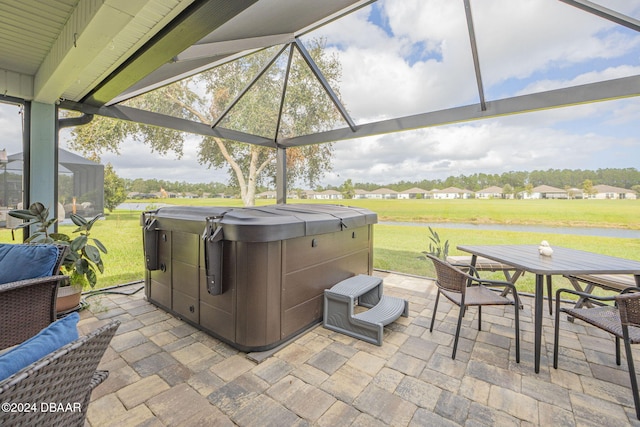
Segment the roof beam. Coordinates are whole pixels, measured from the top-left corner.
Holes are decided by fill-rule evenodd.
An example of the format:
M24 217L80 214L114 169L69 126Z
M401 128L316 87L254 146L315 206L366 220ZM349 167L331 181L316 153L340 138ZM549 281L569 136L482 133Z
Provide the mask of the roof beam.
M640 31L640 21L628 16L602 6L587 0L559 0L565 3L616 23L636 31Z
M373 3L378 0L360 0L348 7L342 10L324 18L296 32L296 37L300 37L305 35L315 30L347 15L352 13Z
M79 2L35 75L33 97L36 101L53 104L61 95L60 89L67 87L76 80L82 78L87 66L99 56L116 35L130 23L137 12L146 2L141 2L132 10L124 11L112 6L109 2Z
M232 1L218 0L201 0L196 1L154 37L141 49L133 56L126 61L90 93L84 98L83 102L96 106L104 105L152 72L188 48L220 26L255 3L258 0L236 0Z
M363 124L354 131L349 128L342 128L319 133L283 139L276 144L273 140L259 136L217 127L213 128L206 124L122 106L103 107L99 108L64 100L59 107L91 114L95 114L207 136L216 137L268 147L289 147L338 141L422 128L542 110L629 97L640 96L640 75L634 76L520 96L487 102L487 109L483 111L478 104L459 107Z
M179 131L210 137L214 137L232 140L261 146L276 147L275 142L270 139L238 131L217 127L213 130L210 125L180 118L138 109L119 105L117 106L109 106L97 107L86 104L82 104L70 101L61 101L60 108L78 111L87 114L94 114L117 119L129 121L141 124L167 128Z
M194 45L176 56L170 64L166 64L157 72L152 73L141 80L126 91L105 105L111 105L119 103L145 93L214 68L222 64L230 62L253 53L258 50L280 44L291 43L295 37L291 34L280 34L276 35L220 42L207 43ZM169 68L176 68L180 67L179 73L170 72ZM161 72L166 69L166 73Z
M213 56L225 55L252 50L260 49L277 45L291 43L294 39L294 34L279 34L267 36L218 42L198 44L194 45L176 56L177 62L205 58Z
M486 110L486 103L484 94L483 83L481 75L480 65L477 45L471 9L470 0L464 0L464 5L468 29L475 72L481 108L483 111Z
M287 65L284 76L281 94L279 105L279 109L278 113L277 120L274 137L274 141L277 141L281 126L282 120L282 116L284 108L287 90L289 81L289 77L293 61L294 47L292 43L289 44L289 49Z
M216 120L210 125L213 129L219 124L244 96L285 51L290 46L290 50L287 67L284 79L282 96L280 104L274 140L278 140L278 135L283 109L285 93L287 88L294 47L300 54L311 71L351 129L355 132L356 126L343 105L317 65L299 39L296 38L294 42L288 45L283 46L259 71L256 75L226 108Z
M285 45L266 63L246 86L226 108L221 114L211 125L212 128L215 128L242 98L254 85L264 74L276 61L281 54L286 50L287 46Z
M355 132L348 128L337 129L319 133L284 139L279 141L279 145L285 147L298 146L357 138L389 133L481 119L569 106L629 97L640 96L640 75L536 93L487 102L485 111L480 105L476 104L386 120L359 125Z
M4 99L4 97L11 96L18 97L24 99L33 99L34 76L0 68L0 99Z
M345 108L316 64L300 40L297 37L295 41L295 46L321 85L352 131L356 131L356 126Z
M232 36L225 34L229 25L234 23L236 19L231 19L229 23L221 26L219 36L215 30L192 46L190 46L180 53L176 53L157 69L114 97L103 105L112 105L174 82L194 75L225 63L230 62L263 48L291 43L295 38L376 1L376 0L335 0L331 2L310 2L309 7L314 8L321 3L325 3L319 8L337 9L343 5L347 5L326 17L317 17L318 21L314 21L301 29L290 27L284 29L277 27L271 27L267 33L252 37L236 38L239 34ZM247 13L240 13L237 18L246 24L247 14L259 20L260 16L248 9ZM288 3L299 8L305 2L288 2L284 0L279 0L272 3L287 7ZM282 32L272 34L273 30ZM251 29L246 30L251 34Z

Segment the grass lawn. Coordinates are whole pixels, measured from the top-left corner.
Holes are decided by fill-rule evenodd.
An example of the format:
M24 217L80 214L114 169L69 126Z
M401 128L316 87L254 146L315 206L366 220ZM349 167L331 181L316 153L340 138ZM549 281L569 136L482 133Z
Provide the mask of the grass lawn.
M552 246L559 246L595 252L618 257L640 260L640 239L631 239L558 234L502 231L492 231L472 230L443 228L439 230L436 223L431 227L437 231L441 239L450 241L450 255L469 255L456 249L456 245L505 244L537 244L542 240L547 240ZM434 277L435 273L431 263L421 259L422 251L428 250L430 233L426 227L419 227L384 225L376 225L374 233L374 266L379 269L398 271L423 276ZM518 291L534 293L535 275L526 273L518 282ZM505 276L500 272L493 273L483 272L483 276L503 280ZM570 286L569 282L563 278L554 278L555 285Z
M640 200L503 200L499 199L435 200L431 199L415 200L358 200L345 200L342 204L367 208L377 213L379 221L414 222L436 223L441 222L485 224L489 223L585 227L609 227L640 230Z
M438 222L534 224L572 226L590 226L640 229L640 201L625 200L471 200L344 200L341 204L367 208L377 213L379 221L416 222L426 222L439 233L441 239L450 241L451 255L462 254L454 248L462 244L537 244L542 240L548 240L552 246L561 246L591 251L626 258L640 260L640 239L616 238L543 233L471 230L450 228L438 228ZM144 279L144 270L140 211L117 210L95 225L92 236L102 241L110 252L104 256L105 274L98 276L98 287L105 287ZM420 227L379 224L374 227L374 268L432 277L434 273L430 262L420 259L422 251L427 251L429 244L429 232L427 227ZM160 203L171 203L185 205L241 206L241 201L234 199L171 199L167 201L134 201L151 207ZM526 273L517 283L523 292L533 292L534 276ZM0 242L12 242L10 230L0 229ZM75 228L71 225L61 225L59 229L70 235ZM274 204L273 200L260 200L259 205ZM503 279L502 273L493 273L494 278ZM554 282L563 285L569 284L559 278ZM15 242L21 242L21 233L17 233ZM307 203L319 203L316 201L303 201Z
M582 227L605 227L640 230L640 200L503 200L499 199L435 200L431 199L395 200L375 200L356 199L352 200L323 201L317 200L289 200L288 203L322 204L329 203L338 203L343 205L367 208L377 213L379 221L436 223L441 222L487 224L513 224ZM135 201L135 203L152 205L161 203L200 206L204 205L215 206L242 206L241 201L237 199L164 199ZM276 204L274 200L257 199L256 206Z
M101 241L108 248L108 253L103 255L103 260L105 267L105 274L98 273L98 280L97 287L106 287L144 279L144 263L142 243L142 232L140 224L140 212L114 212L103 221L99 221L93 226L91 236ZM22 243L22 231L15 231L16 241L12 240L11 230L5 229L0 229L0 242L13 243ZM73 237L72 231L76 229L76 225L59 225L59 231Z

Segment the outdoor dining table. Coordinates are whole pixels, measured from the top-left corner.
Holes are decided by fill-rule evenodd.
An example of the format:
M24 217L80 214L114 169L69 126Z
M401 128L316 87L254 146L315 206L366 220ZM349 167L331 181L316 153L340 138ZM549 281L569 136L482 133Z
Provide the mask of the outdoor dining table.
M534 327L534 335L535 372L539 373L543 312L543 282L545 275L550 282L552 275L605 274L634 274L636 285L640 287L640 261L626 259L590 252L560 247L553 247L553 254L549 256L539 255L538 245L461 245L456 247L462 251L472 254L471 264L475 265L477 257L483 257L506 264L512 265L515 269L530 272L536 275L535 286Z

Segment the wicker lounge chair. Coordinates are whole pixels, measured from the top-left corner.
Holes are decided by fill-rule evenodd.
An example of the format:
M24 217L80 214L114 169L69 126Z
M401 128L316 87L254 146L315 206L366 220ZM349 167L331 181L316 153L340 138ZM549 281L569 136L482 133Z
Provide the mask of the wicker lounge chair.
M630 345L640 343L640 288L633 287L623 290L619 295L603 297L568 289L559 289L556 293L556 304L554 338L554 346L553 365L557 370L558 364L559 328L560 313L563 312L575 319L580 319L615 336L616 364L621 366L620 345L620 338L624 341L625 351L637 418L640 420L640 398L638 394L638 385L635 373L633 358ZM592 308L579 308L571 307L561 308L561 293L568 293L576 295L585 300L594 300L600 303L605 302L615 302L615 306L609 305L604 305Z
M46 277L30 278L8 283L0 284L0 350L20 343L33 336L56 319L56 298L58 286L67 276L58 275L61 264L68 250L67 246L52 244L57 250L57 256L53 269L54 275ZM12 268L21 268L28 272L30 268L30 260L25 258L23 266L13 264Z
M460 307L452 354L452 358L455 359L458 341L463 317L468 306L478 306L478 330L481 330L482 306L487 305L514 305L515 311L516 360L519 364L520 358L519 331L519 303L517 291L512 283L507 282L484 279L469 274L434 256L427 254L434 264L437 276L436 283L438 289L429 332L433 330L440 293L448 298L451 302ZM485 285L508 288L512 291L514 301L491 290Z
M119 324L118 320L112 322L68 344L26 367L0 383L0 402L37 404L36 411L0 412L0 425L49 426L84 426L87 408L90 400L91 391L108 377L108 371L95 371ZM55 404L55 409L48 405Z

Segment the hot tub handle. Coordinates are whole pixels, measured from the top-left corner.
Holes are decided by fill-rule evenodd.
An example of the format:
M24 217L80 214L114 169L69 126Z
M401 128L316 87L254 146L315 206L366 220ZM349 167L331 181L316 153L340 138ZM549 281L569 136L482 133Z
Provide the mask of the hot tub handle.
M222 282L223 241L223 229L218 225L220 218L217 217L207 218L207 225L202 237L204 241L204 252L207 287L208 293L212 295L219 295L223 293Z
M143 234L144 247L146 267L149 271L158 270L158 233L156 229L157 224L157 220L152 218L146 219Z

